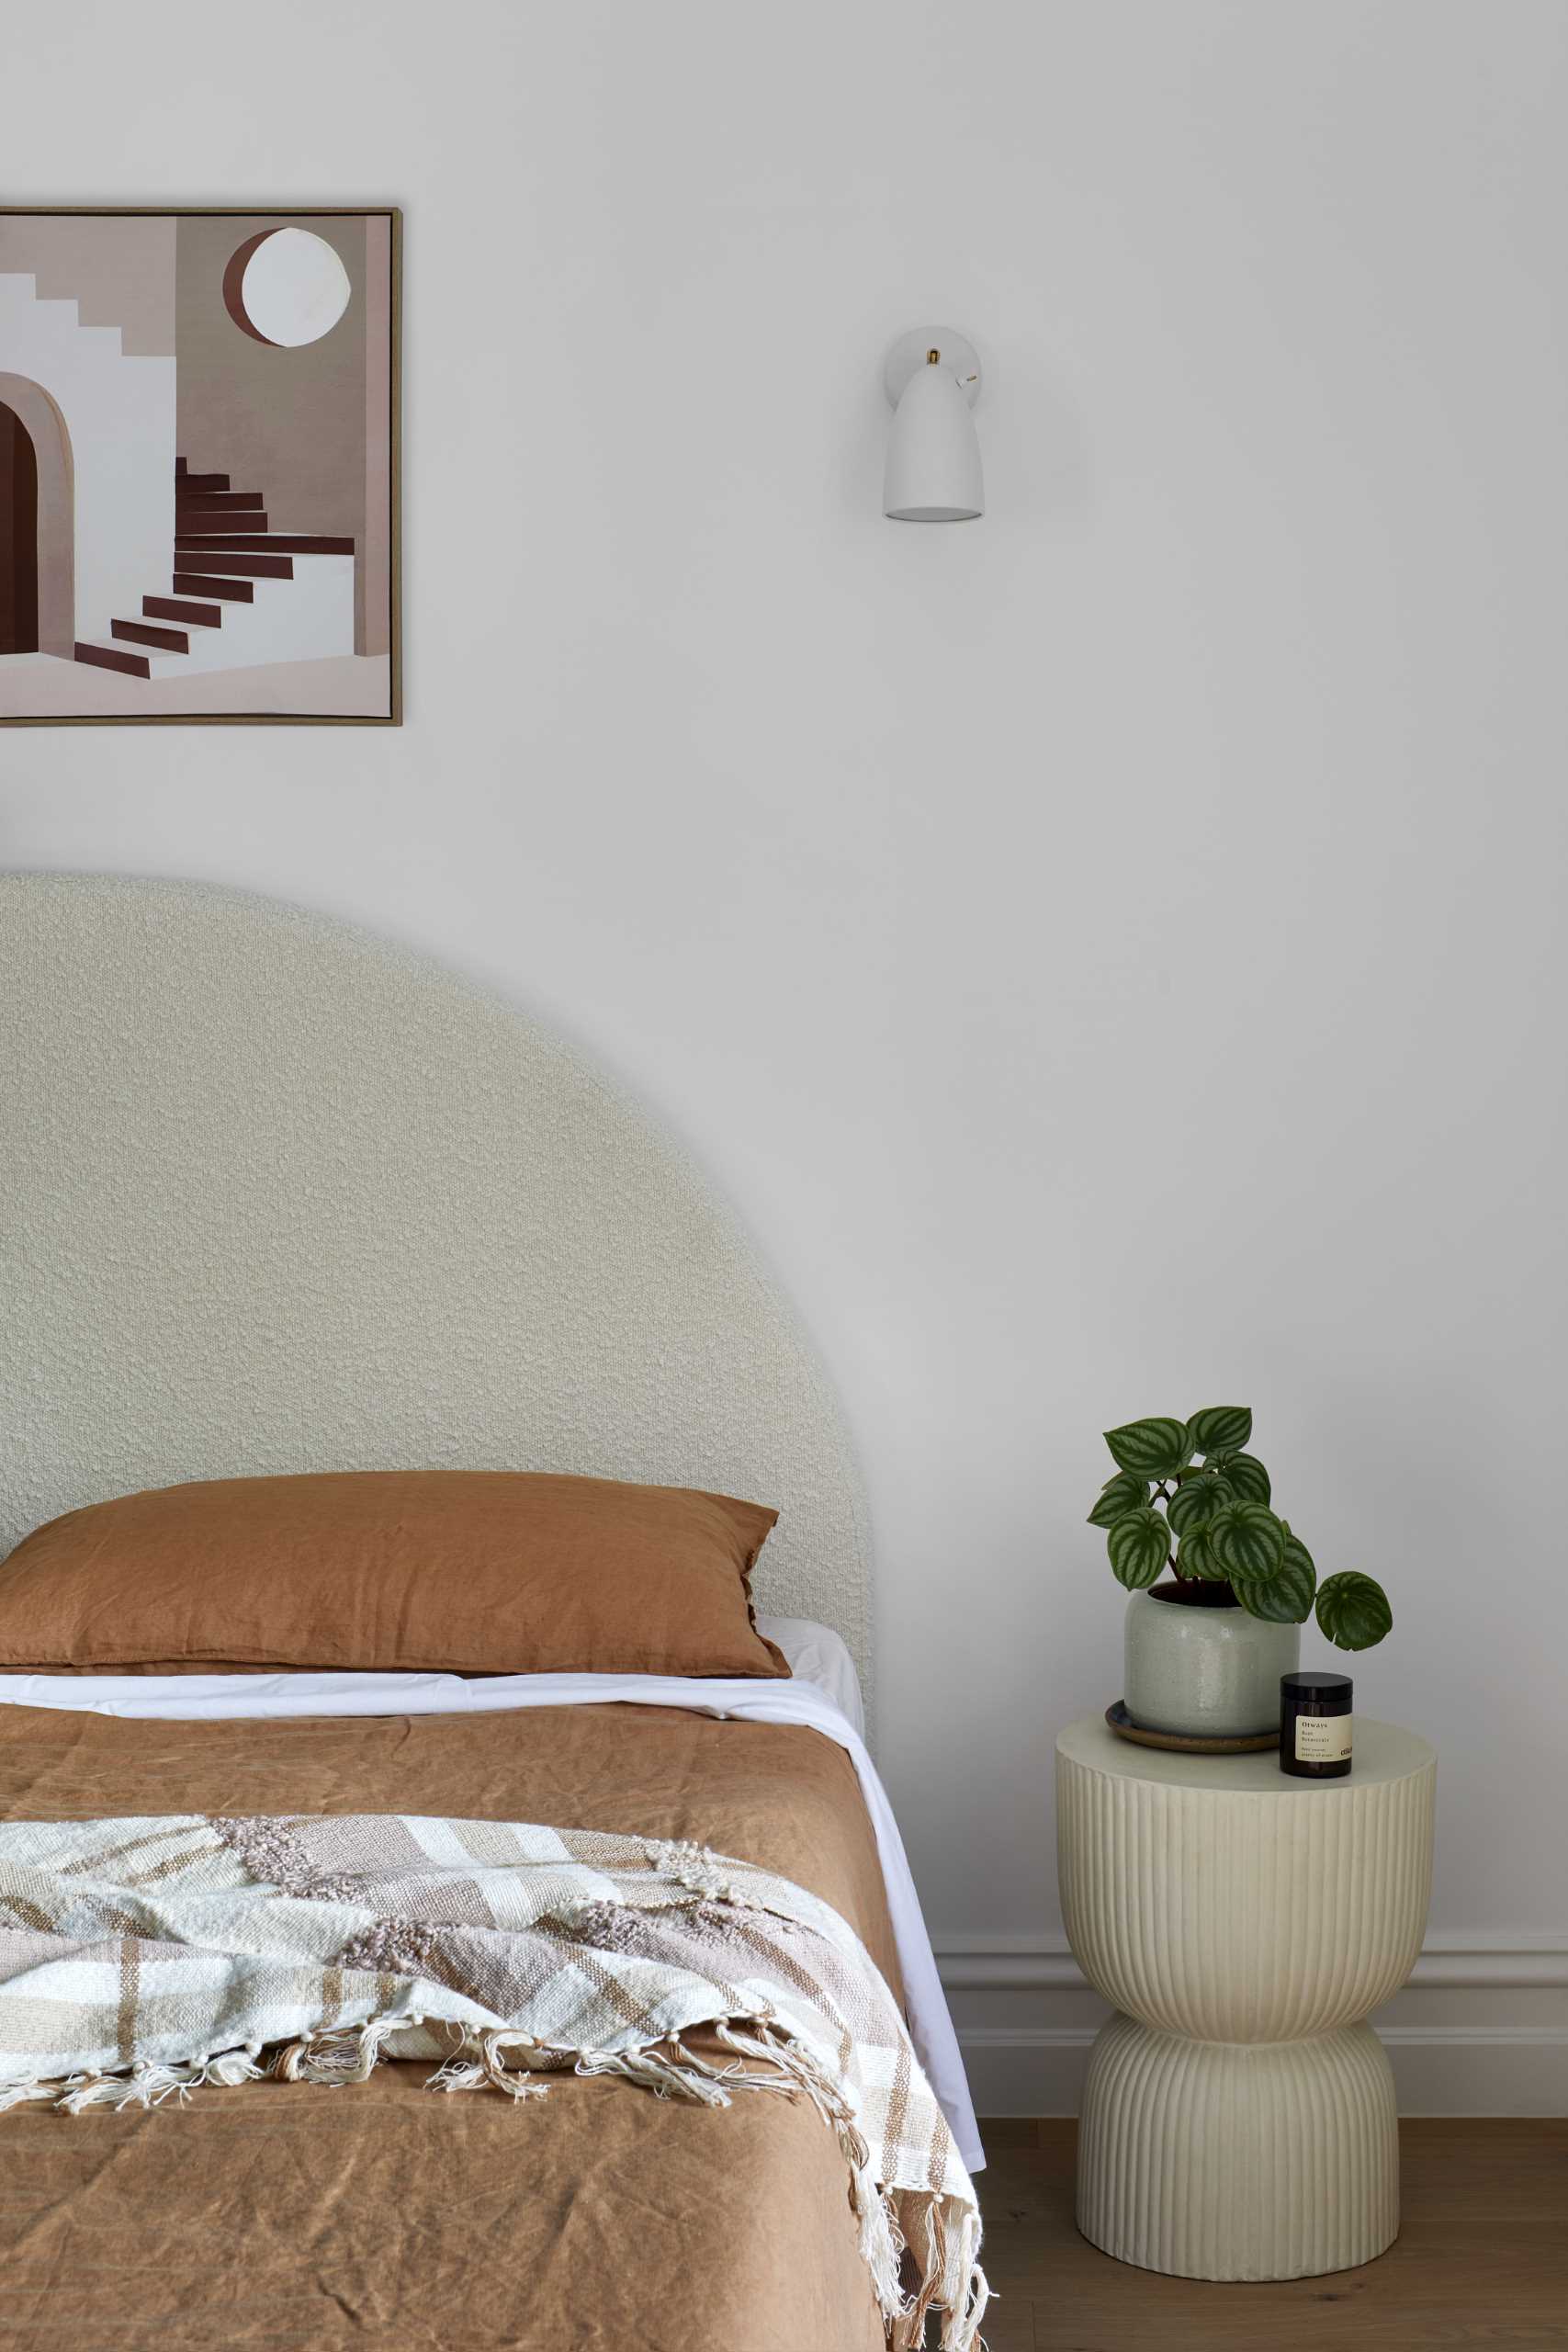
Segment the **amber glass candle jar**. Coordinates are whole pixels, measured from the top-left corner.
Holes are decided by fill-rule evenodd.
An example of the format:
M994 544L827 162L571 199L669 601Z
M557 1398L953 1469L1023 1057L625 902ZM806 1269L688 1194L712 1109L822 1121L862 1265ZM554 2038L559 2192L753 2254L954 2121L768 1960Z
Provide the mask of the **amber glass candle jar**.
M1291 1776L1318 1779L1344 1777L1351 1771L1352 1735L1352 1682L1350 1677L1336 1672L1298 1671L1283 1675L1280 1685L1280 1770Z

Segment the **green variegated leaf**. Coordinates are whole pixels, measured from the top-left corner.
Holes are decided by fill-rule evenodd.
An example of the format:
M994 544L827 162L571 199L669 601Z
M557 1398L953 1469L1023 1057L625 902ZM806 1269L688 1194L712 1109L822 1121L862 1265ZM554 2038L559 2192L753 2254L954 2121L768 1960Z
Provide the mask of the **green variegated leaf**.
M1236 1453L1228 1458L1224 1466L1224 1479L1236 1498L1269 1505L1271 1495L1269 1476L1262 1463L1246 1453Z
M1320 1628L1331 1644L1357 1652L1381 1642L1392 1628L1392 1610L1382 1589L1375 1580L1359 1572L1340 1572L1325 1580L1316 1594L1316 1616Z
M1192 1452L1184 1423L1167 1418L1151 1418L1130 1423L1105 1433L1106 1442L1119 1467L1137 1476L1152 1478L1170 1477L1189 1464Z
M1113 1571L1123 1586L1134 1590L1155 1584L1165 1566L1169 1547L1168 1531L1162 1515L1152 1508L1121 1517L1108 1532L1108 1550Z
M1232 1499L1223 1480L1218 1476L1201 1474L1184 1479L1169 1500L1168 1507L1170 1524L1181 1537L1210 1524L1216 1514Z
M1246 1446L1251 1432L1252 1416L1250 1408L1228 1407L1204 1408L1191 1417L1187 1429L1192 1453L1206 1456L1218 1453L1230 1453Z
M1224 1573L1234 1580L1263 1581L1272 1577L1281 1566L1287 1533L1280 1521L1266 1507L1254 1501L1233 1502L1215 1519L1211 1532L1216 1556Z
M1148 1507L1150 1490L1148 1481L1123 1471L1119 1473L1107 1482L1089 1516L1089 1524L1107 1529L1132 1510Z
M1226 1572L1215 1555L1210 1530L1204 1526L1188 1532L1179 1544L1176 1556L1178 1573L1182 1577L1214 1581L1225 1581Z
M1273 1623L1303 1623L1311 1612L1315 1585L1315 1570L1309 1554L1297 1539L1288 1535L1280 1566L1274 1577L1265 1581L1235 1580L1235 1589L1239 1604L1253 1616Z

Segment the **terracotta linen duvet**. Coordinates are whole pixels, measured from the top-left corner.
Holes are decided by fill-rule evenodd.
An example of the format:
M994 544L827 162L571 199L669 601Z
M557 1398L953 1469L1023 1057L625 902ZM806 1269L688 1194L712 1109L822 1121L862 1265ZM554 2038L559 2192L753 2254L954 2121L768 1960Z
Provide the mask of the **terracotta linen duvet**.
M70 2116L26 2106L0 2116L0 2346L83 2352L98 2346L524 2346L547 2352L877 2352L884 2339L836 2140L807 2101L743 2098L718 2110L660 2100L615 2080L560 2078L543 2100L438 2099L421 2088L426 2067L394 2064L342 2090L268 2082L200 2093L186 2107ZM813 1730L619 1704L461 1715L199 1722L136 1720L0 1706L0 1818L82 1819L115 1814L414 1813L536 1821L700 1841L795 1879L844 1914L897 1991L891 1927L871 1826L848 1756Z

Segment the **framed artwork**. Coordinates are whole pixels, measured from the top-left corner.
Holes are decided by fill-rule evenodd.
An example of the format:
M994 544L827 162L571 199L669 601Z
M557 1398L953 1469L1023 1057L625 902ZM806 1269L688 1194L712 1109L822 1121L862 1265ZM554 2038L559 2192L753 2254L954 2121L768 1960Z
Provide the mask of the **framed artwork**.
M0 724L168 723L400 723L399 340L400 302L400 211L386 208L303 210L0 208Z

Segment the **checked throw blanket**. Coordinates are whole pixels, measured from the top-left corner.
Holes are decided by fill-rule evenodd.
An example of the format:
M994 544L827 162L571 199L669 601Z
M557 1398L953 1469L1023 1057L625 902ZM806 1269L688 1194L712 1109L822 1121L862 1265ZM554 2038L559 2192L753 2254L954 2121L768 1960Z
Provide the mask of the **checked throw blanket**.
M976 2195L888 1989L849 1925L795 1883L694 1845L517 1824L390 1815L225 1818L191 1815L0 1825L0 2109L44 2098L69 2111L186 2097L201 2086L238 2086L265 2073L321 2084L362 2082L380 2057L439 2059L431 2087L543 2096L551 2072L622 2075L660 2094L720 2106L739 2091L808 2096L839 2139L861 2241L895 2352L922 2343L928 2309L942 2313L943 2352L972 2352L987 2297ZM682 2038L711 2027L722 2056Z

